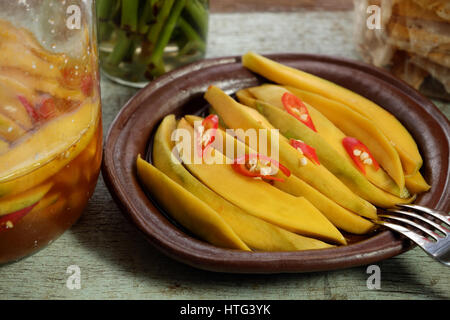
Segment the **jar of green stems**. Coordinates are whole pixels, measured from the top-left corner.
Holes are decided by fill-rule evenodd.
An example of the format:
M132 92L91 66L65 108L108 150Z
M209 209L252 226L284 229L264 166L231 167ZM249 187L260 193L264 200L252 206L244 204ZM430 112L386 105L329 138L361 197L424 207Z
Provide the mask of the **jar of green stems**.
M96 4L98 24L98 36L101 67L104 74L111 79L122 84L140 88L145 86L148 82L165 73L178 67L203 58L206 50L206 41L208 29L208 20L209 0L97 0Z

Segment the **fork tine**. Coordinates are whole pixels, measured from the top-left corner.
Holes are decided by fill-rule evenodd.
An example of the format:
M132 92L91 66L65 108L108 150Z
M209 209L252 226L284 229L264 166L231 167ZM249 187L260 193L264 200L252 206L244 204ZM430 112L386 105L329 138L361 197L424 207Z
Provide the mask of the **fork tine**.
M428 244L431 242L428 239L409 229L400 225L393 223L381 220L378 220L377 223L387 227L405 236L423 248Z
M401 222L416 228L420 230L428 235L437 241L440 237L435 233L424 227L423 226L412 221L401 217L390 215L380 214L379 217L383 218L387 218L393 220Z
M398 207L405 208L414 210L420 213L424 213L428 214L441 221L449 226L450 226L450 216L444 212L425 207L418 205L398 204L395 205Z
M391 212L403 215L408 217L417 219L422 221L430 225L441 232L445 234L446 234L450 231L440 225L421 215L411 212L400 210L392 209L388 209L389 212Z

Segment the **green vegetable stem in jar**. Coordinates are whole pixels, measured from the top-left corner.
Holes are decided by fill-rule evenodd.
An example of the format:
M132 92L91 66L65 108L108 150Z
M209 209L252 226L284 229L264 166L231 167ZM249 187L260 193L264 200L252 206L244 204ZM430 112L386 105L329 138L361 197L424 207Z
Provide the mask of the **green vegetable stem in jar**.
M151 80L173 69L200 59L205 55L208 24L209 0L96 0L98 26L98 33L100 60L102 69L106 76L117 82L135 87L143 87Z

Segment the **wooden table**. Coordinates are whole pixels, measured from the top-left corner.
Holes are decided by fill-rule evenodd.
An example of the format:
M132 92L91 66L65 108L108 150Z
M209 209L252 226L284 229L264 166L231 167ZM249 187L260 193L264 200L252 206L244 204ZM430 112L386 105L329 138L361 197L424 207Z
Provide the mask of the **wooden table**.
M327 272L303 274L253 275L237 275L210 273L192 268L170 259L153 248L122 215L100 177L96 191L85 213L75 226L47 248L26 259L0 268L0 298L5 299L446 299L450 298L450 270L432 260L418 248L396 257L377 263L381 271L381 288L369 290L367 286L367 266ZM242 13L215 13L211 15L207 57L244 54L249 49L261 53L290 52L320 53L358 59L352 40L352 11L316 11L290 10L290 12ZM105 132L121 106L137 91L102 79L103 114ZM78 266L81 272L81 289L70 289L65 285L69 275L66 270L73 265ZM450 103L435 102L446 115L450 116Z

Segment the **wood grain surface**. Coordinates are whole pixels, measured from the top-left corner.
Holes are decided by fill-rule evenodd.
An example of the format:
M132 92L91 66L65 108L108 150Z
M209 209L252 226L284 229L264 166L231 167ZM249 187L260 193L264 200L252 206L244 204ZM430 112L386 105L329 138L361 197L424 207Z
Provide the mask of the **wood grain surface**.
M381 289L371 289L367 288L367 266L327 272L303 274L251 275L236 275L205 272L176 262L155 250L123 216L106 189L101 178L84 214L77 224L47 248L28 258L13 264L0 267L0 298L6 299L243 299L450 299L450 284L449 269L435 262L418 248L401 255L378 263L381 271ZM278 13L221 13L211 15L208 45L208 57L244 54L248 50L264 53L291 52L317 53L359 59L352 41L352 12L302 11ZM113 83L102 78L103 116L105 133L121 106L137 91ZM81 289L70 290L66 285L69 275L66 269L72 265L79 266L81 273ZM436 101L436 105L449 117L450 113L450 104Z
M295 11L304 9L309 10L348 10L353 8L353 0L279 0L275 1L271 0L244 0L240 1L236 0L210 0L210 8L212 13L221 12L265 12L269 11L276 12L282 12Z

